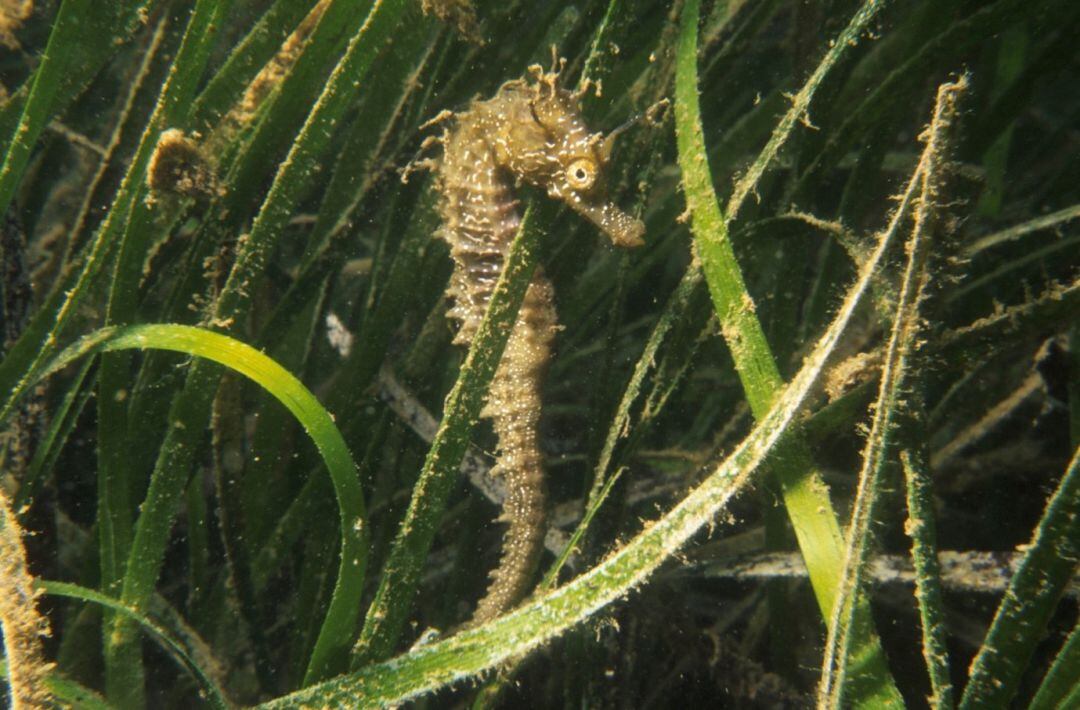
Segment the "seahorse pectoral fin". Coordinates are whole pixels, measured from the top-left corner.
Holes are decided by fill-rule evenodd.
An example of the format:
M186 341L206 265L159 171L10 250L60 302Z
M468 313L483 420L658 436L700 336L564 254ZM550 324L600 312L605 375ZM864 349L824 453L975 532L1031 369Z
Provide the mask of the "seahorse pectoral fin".
M595 202L573 199L568 202L572 208L593 223L605 233L616 246L627 248L643 246L645 242L643 238L645 228L642 221L631 216L611 203L604 201Z

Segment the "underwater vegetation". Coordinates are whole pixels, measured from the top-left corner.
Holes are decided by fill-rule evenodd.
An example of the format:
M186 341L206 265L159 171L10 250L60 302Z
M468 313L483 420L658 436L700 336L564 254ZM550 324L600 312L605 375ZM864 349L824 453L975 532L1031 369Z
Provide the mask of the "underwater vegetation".
M1073 707L1080 699L1080 251L1080 54L1076 0L718 0L535 2L407 0L1 0L0 5L0 437L0 609L6 701L15 708L503 706L554 707Z

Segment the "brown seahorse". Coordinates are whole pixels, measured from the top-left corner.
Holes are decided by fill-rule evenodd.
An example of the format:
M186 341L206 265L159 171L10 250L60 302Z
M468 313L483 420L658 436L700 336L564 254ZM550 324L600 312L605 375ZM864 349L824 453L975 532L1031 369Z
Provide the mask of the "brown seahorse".
M606 136L588 131L578 108L583 91L571 92L558 85L560 64L549 73L535 65L528 70L534 81L516 80L505 83L489 100L475 100L464 112L439 116L450 120L442 135L433 141L443 144L442 158L428 164L436 170L442 225L438 235L450 244L454 267L448 292L454 302L448 316L461 324L454 343L468 345L474 339L520 222L515 186L523 182L537 186L593 222L618 246L631 247L643 244L644 225L608 201L603 178L617 131ZM541 385L557 326L552 285L539 268L530 283L490 389L483 415L491 418L498 438L497 462L491 473L504 477L508 494L500 520L507 524L501 558L485 596L479 603L472 621L479 623L494 617L516 604L529 589L545 536L545 491L542 455L538 442Z

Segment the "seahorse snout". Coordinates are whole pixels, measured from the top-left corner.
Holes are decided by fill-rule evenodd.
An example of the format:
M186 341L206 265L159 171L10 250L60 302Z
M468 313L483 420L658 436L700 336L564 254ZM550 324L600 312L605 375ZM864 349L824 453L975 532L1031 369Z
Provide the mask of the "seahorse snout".
M631 216L610 202L591 203L584 200L571 200L570 205L605 233L617 247L632 248L643 246L645 242L643 238L645 228L642 221Z

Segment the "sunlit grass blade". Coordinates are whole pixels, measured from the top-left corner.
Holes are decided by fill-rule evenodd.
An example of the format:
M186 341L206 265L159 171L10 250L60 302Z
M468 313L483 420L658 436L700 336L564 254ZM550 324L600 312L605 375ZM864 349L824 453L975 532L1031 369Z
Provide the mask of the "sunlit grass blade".
M972 258L985 251L1022 238L1033 233L1065 224L1080 217L1080 204L1075 204L1058 211L1032 219L1008 228L983 236L964 247L962 253L965 258Z
M82 41L72 48L78 56L78 61L68 63L62 68L54 64L51 70L59 73L59 90L54 94L51 111L58 115L64 112L80 95L115 53L143 26L142 17L160 4L160 0L139 0L129 3L112 3L101 12L99 2L96 12L80 18L90 22L81 22ZM38 76L35 71L18 89L13 91L0 102L0 145L7 144L14 136L15 129L23 117L27 102Z
M380 71L374 73L358 117L354 120L323 196L317 218L300 269L306 268L315 255L336 232L344 231L350 218L360 201L384 174L377 162L388 159L387 152L393 139L402 138L393 129L401 123L405 103L419 91L419 72L427 65L436 46L437 33L431 32L435 23L429 18L410 13L401 32L396 35L379 60Z
M943 185L942 175L949 148L949 131L957 117L957 102L968 86L967 76L939 87L933 118L927 132L926 148L909 185L909 191L917 185L919 192L914 208L912 232L905 245L907 263L903 274L890 337L885 351L871 429L863 453L863 462L850 522L847 528L840 589L830 616L818 700L819 707L841 708L846 690L855 682L848 675L850 656L857 633L856 615L873 534L872 525L877 519L876 508L880 497L885 468L891 460L895 442L895 433L903 398L917 377L913 372L915 353L923 316L919 309L929 282L928 267L931 233ZM938 702L951 707L951 692L947 684Z
M640 394L649 373L656 367L658 351L679 319L685 315L701 282L700 270L691 269L679 283L676 292L672 295L651 334L626 386L608 430L594 473L593 486L588 499L586 513L572 535L571 542L547 572L542 583L545 587L553 585L559 572L585 535L588 527L600 504L613 484L616 476L609 473L618 443L630 426L631 411Z
M53 417L48 430L36 449L30 463L27 473L14 497L15 508L18 510L32 500L44 477L54 467L62 448L74 429L78 418L93 393L93 378L89 376L93 367L93 362L88 360L73 379L65 396L53 412Z
M236 255L234 266L212 311L212 323L233 324L248 310L253 286L259 279L268 252L280 238L295 206L316 173L316 164L325 154L335 127L341 120L362 84L361 80L402 12L403 0L381 0L375 3L357 35L353 36L279 170L260 211ZM159 454L137 524L124 579L122 601L136 609L145 609L161 568L173 518L177 512L201 433L205 430L219 374L215 367L204 361L196 361L188 373L184 388L172 401L169 418L171 424ZM345 511L342 520L343 550L335 590L307 670L310 678L323 677L342 663L354 633L366 548L360 543L364 532L353 527L361 507L359 483L353 480L335 479L335 486L347 486L350 490L338 489L339 503ZM131 628L120 621L112 637L119 643L130 642Z
M826 72L835 62L842 47L855 40L883 3L869 1L862 6L798 95L793 109L783 118L759 158L736 185L726 215L720 209L709 168L700 113L697 76L699 0L689 0L683 8L678 50L675 111L679 159L694 238L694 246L725 338L752 412L759 419L767 414L783 382L748 293L728 234L729 223L803 113ZM826 487L814 469L809 450L801 436L792 435L772 462L821 610L826 615L833 609L843 557L842 538ZM869 622L869 608L860 605L858 655L867 665L858 672L865 698L876 696L881 702L900 703L899 694L888 671L883 652Z
M223 692L209 675L191 657L180 643L165 629L146 616L135 611L119 602L114 598L75 584L54 581L38 580L37 584L47 595L65 597L103 606L112 611L125 616L138 624L171 657L199 684L210 707L221 710L231 707Z
M1075 707L1080 700L1080 622L1078 622L1060 650L1031 703L1030 710L1051 710L1055 708Z
M198 130L209 128L218 122L266 62L280 47L281 39L302 20L317 0L275 0L246 35L230 53L225 62L196 98L191 108L192 124Z
M182 125L220 27L232 3L202 0L193 8L177 55L110 210L93 242L92 253L98 253L116 243L117 254L113 269L105 315L107 325L130 322L136 311L137 291L151 231L153 209L143 197L147 191L145 180L154 150L163 131L170 126ZM130 360L123 355L103 355L98 377L99 432L98 517L102 566L102 588L113 594L119 590L131 544L134 507L129 494L134 489L127 436L126 398L118 395L126 391ZM111 699L142 696L141 650L136 643L126 648L105 641L107 688ZM58 316L56 328L62 328L64 314L72 312L73 297ZM83 293L87 285L82 280L75 293ZM106 627L111 626L111 616L106 614Z
M18 124L7 144L0 173L0 214L6 213L28 162L32 148L58 106L71 99L71 92L62 92L63 87L68 89L74 75L84 82L89 80L86 69L94 71L100 67L99 60L115 49L116 41L134 28L129 24L135 15L146 10L147 2L136 2L125 8L119 3L107 3L105 11L93 0L65 0L61 5L43 57L37 69Z
M66 349L50 362L45 374L58 370L77 358L93 353L132 349L156 348L194 355L225 365L253 380L280 401L297 419L311 436L325 461L335 488L341 516L340 524L342 544L337 581L335 585L335 599L351 599L353 610L332 603L327 615L341 636L350 636L350 619L359 614L356 608L366 567L367 541L363 496L352 457L331 416L296 378L260 352L225 335L187 326L173 325L142 325L122 328L108 328L86 337ZM140 552L136 544L133 554Z
M963 709L1006 706L1016 693L1021 674L1027 666L1066 585L1073 575L1080 559L1080 448L1077 448L1057 488L1049 500L1018 570L1011 580L985 639L971 666L969 680L959 705Z
M66 706L88 710L113 710L114 706L110 705L103 697L91 690L79 684L64 677L54 670L47 676L43 682L53 700ZM0 679L9 680L7 659L0 657Z
M249 214L265 184L268 156L280 157L287 150L291 155L296 149L295 137L299 126L310 118L312 102L328 98L325 90L333 79L330 75L340 67L341 52L358 37L367 34L362 28L379 8L383 7L384 2L330 0L321 6L322 12L300 55L292 59L285 76L263 89L271 92L246 119L251 124L241 127L251 134L244 138L236 158L228 165L225 178L227 191L217 208L229 225L238 224L242 216ZM369 46L365 41L362 45L374 56L382 48ZM348 96L353 96L360 86L349 86ZM363 71L355 77L360 82Z
M276 398L290 411L309 434L319 450L336 484L342 488L352 488L351 500L342 504L350 526L362 528L363 512L360 490L355 480L356 468L349 451L330 414L297 378L265 355L252 347L223 334L190 326L167 324L146 324L102 329L77 341L51 360L43 376L53 373L81 357L95 353L135 349L160 349L192 355L219 363L249 378Z
M60 7L42 60L34 74L27 92L21 91L5 104L4 113L20 111L19 118L6 142L0 176L0 214L9 212L33 148L45 127L55 114L68 106L97 73L107 59L142 23L137 19L154 4L143 0L127 4L107 3L104 8L90 0L66 0ZM81 298L80 288L96 276L102 265L104 254L91 253L80 275L65 274L60 278L65 287L51 292L0 364L0 422L5 422L10 415L12 405L25 389L35 367L40 365L45 354L53 347L73 302Z
M905 528L912 539L912 557L916 583L916 600L918 604L923 642L923 655L931 685L932 694L929 700L932 707L947 709L955 705L947 643L948 631L945 622L945 608L936 540L936 523L933 517L933 498L926 452L919 448L901 450L900 459L904 473L909 523Z

